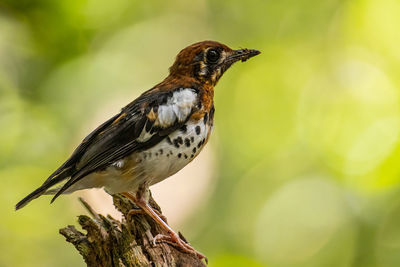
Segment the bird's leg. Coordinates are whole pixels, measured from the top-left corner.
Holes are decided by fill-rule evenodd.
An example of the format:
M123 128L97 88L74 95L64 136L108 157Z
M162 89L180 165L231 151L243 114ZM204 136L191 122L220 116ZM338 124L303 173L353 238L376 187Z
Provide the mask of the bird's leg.
M191 246L180 238L178 234L174 232L172 228L164 221L160 217L157 213L143 198L139 197L138 198L129 193L126 192L121 194L126 197L132 201L138 206L158 224L162 228L169 234L167 235L158 234L153 241L154 243L159 242L165 241L171 243L172 243L184 251L188 253L194 254L200 259L204 258L207 262L207 258L204 255L197 251ZM136 210L133 211L136 212Z
M140 214L148 214L141 208L137 209L133 209L128 212L127 216L130 218L135 215ZM168 223L167 220L167 218L157 210L153 209L156 214L166 223Z

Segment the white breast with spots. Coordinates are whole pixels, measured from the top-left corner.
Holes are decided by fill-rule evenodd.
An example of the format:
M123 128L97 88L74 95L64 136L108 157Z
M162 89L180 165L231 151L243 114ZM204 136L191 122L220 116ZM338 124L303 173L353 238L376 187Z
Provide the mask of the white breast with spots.
M199 122L195 123L189 121L181 128L172 133L157 145L140 153L141 163L140 163L143 173L150 182L148 183L151 185L159 182L176 173L184 167L196 157L204 146L213 127L205 123L202 119Z

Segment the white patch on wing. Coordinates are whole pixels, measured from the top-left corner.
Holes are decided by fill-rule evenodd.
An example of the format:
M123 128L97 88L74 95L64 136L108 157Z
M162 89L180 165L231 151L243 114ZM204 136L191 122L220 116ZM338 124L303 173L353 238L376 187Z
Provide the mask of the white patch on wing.
M179 122L185 121L191 112L193 107L197 100L197 93L193 89L189 88L185 88L174 92L172 96L168 99L166 104L159 106L158 111L158 115L156 125L159 125L164 128L168 127L175 123L176 119Z
M176 121L181 122L185 121L191 113L193 108L197 101L197 93L193 89L189 88L184 88L179 90L175 91L165 104L159 106L157 113L157 118L154 125L159 126L166 128L173 125ZM150 139L154 135L147 132L145 126L140 135L136 140L140 142L144 142Z
M124 165L124 160L119 160L117 161L112 164L112 165L118 168L122 168Z
M172 106L168 105L161 105L158 110L158 119L157 117L158 124L162 125L166 124L170 125L175 122L175 114Z
M142 142L144 142L150 139L150 138L154 135L149 133L151 132L146 131L146 127L143 127L143 129L138 138L137 137L137 141Z

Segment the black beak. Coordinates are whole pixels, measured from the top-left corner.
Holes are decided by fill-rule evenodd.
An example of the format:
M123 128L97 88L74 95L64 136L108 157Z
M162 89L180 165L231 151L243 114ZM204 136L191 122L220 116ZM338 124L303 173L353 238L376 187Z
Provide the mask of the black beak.
M253 49L241 49L237 50L233 50L231 56L230 54L227 58L227 62L229 63L233 63L240 60L243 62L244 62L250 58L255 56L261 53L259 50Z

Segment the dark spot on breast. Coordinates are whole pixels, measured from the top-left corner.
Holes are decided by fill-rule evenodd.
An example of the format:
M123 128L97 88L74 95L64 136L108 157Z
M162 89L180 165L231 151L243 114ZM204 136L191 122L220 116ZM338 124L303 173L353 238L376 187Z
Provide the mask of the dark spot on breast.
M177 148L179 148L179 145L183 143L183 141L181 137L177 137L179 138L174 139L174 146Z
M180 153L177 155L179 159L180 157L181 159L182 154Z
M195 157L194 156L194 154L191 154L191 158Z
M200 126L196 126L195 129L197 135L199 135L201 131L201 130Z
M186 160L188 157L185 153L184 156Z
M161 156L163 153L163 149L160 149L159 152Z
M171 156L169 155L171 154L167 154L167 157Z
M194 152L192 153L196 153L197 150L195 146L192 151Z
M192 143L193 141L194 143L194 137L192 135L190 139Z
M169 144L172 145L172 142L169 136L168 135L167 139L166 139Z
M208 120L208 113L205 113L204 118L203 117L204 124L206 124Z
M202 145L202 141L200 141L197 146L199 149Z
M173 155L173 153L170 149L169 154L172 155Z
M158 152L157 153L156 151L155 156L158 156Z
M188 147L190 147L190 142L189 138L185 138L184 142L185 140L185 145Z
M182 133L186 133L187 131L187 125L183 125L180 129L180 130Z

